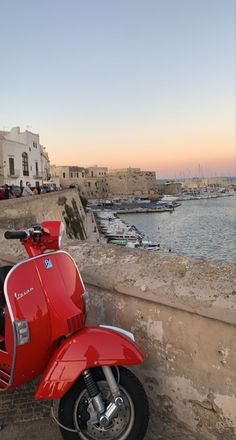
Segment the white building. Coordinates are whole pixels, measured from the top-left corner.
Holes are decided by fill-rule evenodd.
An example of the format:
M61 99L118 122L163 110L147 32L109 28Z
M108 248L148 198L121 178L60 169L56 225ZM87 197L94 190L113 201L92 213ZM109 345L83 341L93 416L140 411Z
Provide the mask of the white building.
M40 144L39 135L32 133L27 130L21 133L19 127L13 127L10 132L4 131L0 131L0 185L3 186L4 184L25 186L26 182L29 181L32 186L41 186L44 181L50 179L50 163L48 155L45 148Z

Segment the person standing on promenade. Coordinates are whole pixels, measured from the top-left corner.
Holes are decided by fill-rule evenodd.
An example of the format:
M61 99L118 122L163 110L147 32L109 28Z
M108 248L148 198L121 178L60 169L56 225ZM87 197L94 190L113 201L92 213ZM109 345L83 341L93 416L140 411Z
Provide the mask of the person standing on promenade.
M38 195L38 189L36 187L32 189L33 196L34 195Z
M8 185L6 184L5 183L4 190L4 199L9 199L10 197L10 190Z
M24 188L22 193L22 197L30 196L34 194L33 193L30 187L30 182L26 182L26 186Z

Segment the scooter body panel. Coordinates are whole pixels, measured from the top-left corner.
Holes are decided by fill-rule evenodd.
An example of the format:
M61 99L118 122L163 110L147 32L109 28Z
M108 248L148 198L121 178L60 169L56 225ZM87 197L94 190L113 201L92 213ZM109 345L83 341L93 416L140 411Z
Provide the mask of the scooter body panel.
M65 252L59 251L35 257L20 263L9 272L4 285L5 296L9 313L6 314L5 335L6 354L0 351L0 367L5 358L10 355L12 359L11 377L8 385L14 387L31 380L44 370L55 348L57 342L63 337L83 327L85 317L83 300L82 295L85 291L84 286L77 268L72 258ZM29 332L29 341L20 346L16 330L17 322L27 321Z
M143 363L144 359L143 354L135 343L126 336L111 329L96 327L86 327L77 333L68 337L56 351L51 359L35 393L35 399L40 399L44 400L62 398L74 383L86 369L94 367L103 366L136 365Z

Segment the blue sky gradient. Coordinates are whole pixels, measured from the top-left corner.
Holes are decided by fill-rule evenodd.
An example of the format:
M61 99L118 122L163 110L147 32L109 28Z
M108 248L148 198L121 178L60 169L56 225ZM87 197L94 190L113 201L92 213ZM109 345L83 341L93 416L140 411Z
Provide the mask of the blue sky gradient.
M155 169L160 176L184 173L194 174L200 162L208 173L223 173L234 174L235 134L235 0L229 0L56 0L7 0L0 2L1 25L0 34L1 67L0 72L1 95L0 116L0 129L8 129L16 125L40 133L41 141L47 147L52 163L87 165L97 164L111 167L132 166Z

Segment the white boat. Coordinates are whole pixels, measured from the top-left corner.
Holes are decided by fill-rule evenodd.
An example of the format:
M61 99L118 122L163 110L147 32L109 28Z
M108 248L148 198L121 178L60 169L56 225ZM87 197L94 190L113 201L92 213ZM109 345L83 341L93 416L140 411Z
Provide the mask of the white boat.
M128 242L126 245L126 247L131 248L136 248L144 250L149 250L156 251L160 250L160 244L155 244L150 241L141 240L141 241Z
M145 250L151 250L155 251L160 250L160 244L156 244L151 242L152 241L148 241L142 240L141 246L140 247Z
M159 250L160 246L159 244L155 244L151 242L144 239L144 234L141 232L133 225L128 224L116 216L111 213L101 211L100 213L96 213L98 225L100 231L106 239L108 243L116 245L125 246L129 248L137 248L145 250Z
M178 197L170 195L166 195L162 196L162 197L159 202L168 203L174 202L178 201Z

